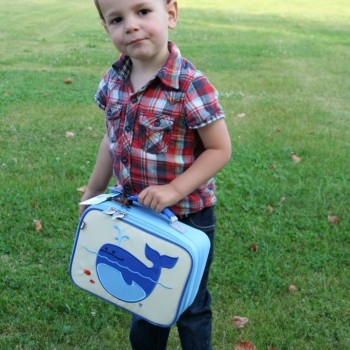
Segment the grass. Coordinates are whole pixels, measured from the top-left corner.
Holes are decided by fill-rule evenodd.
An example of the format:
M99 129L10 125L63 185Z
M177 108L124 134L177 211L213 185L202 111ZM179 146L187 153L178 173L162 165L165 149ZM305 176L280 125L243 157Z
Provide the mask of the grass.
M349 7L346 0L326 1L254 1L202 0L194 7L189 0L182 0L179 27L171 34L185 55L206 73L219 90L233 144L233 160L217 177L218 191L216 257L211 276L214 318L213 349L231 350L238 339L253 341L259 350L276 349L316 350L350 348L349 252L350 182L350 94ZM92 100L100 77L118 55L104 34L92 2L80 1L20 0L0 5L0 87L0 263L0 349L128 349L129 315L75 288L69 281L68 266L77 220L78 188L87 182L104 129L101 113ZM232 327L231 320L234 315L247 316L251 321L239 332ZM169 342L169 350L181 349L174 329ZM41 219L43 232L35 232L33 219ZM295 152L302 160L298 164L291 162L290 152ZM339 225L328 222L328 214L340 217ZM287 287L293 283L298 291L290 294ZM75 132L75 138L65 138L66 131ZM63 84L67 77L72 78L73 84ZM256 253L248 248L256 242Z

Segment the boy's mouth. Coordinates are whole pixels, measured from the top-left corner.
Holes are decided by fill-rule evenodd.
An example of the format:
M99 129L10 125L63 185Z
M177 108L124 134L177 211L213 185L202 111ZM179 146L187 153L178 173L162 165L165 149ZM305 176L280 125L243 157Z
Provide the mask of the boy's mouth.
M133 45L143 41L146 39L144 38L136 38L138 39L134 39L127 43L129 44L126 45L130 46L128 45Z

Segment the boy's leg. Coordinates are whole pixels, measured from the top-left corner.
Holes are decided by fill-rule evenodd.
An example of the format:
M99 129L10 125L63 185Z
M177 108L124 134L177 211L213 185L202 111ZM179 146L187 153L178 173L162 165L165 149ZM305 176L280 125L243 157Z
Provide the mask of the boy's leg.
M207 287L210 266L213 259L215 224L214 208L212 207L203 210L200 212L192 215L187 219L182 221L187 224L203 231L208 235L211 245L209 256L197 295L191 306L182 314L177 323L177 326L183 350L211 350L211 335L212 313L210 308L211 302L211 297Z
M130 333L130 342L133 350L166 350L167 341L169 336L170 328L164 328L156 326L144 320L137 316L133 316Z

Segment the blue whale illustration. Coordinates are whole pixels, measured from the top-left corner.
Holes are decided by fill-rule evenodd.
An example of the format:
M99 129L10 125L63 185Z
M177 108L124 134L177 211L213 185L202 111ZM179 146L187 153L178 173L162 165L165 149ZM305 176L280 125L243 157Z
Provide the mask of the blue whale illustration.
M145 299L151 294L159 280L162 268L172 269L176 265L178 258L174 258L166 255L161 255L147 244L145 246L145 255L147 259L153 263L153 267L148 267L129 252L119 246L107 243L103 245L98 252L96 262L96 268L98 277L104 289L110 294L120 300L127 302L137 302Z

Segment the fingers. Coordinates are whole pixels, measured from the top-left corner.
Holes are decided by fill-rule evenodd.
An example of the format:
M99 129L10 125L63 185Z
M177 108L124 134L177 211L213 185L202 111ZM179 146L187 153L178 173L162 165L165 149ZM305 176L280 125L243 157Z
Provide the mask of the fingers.
M138 201L142 204L153 209L158 212L161 212L164 208L169 207L175 204L182 198L180 193L175 190L171 184L161 185L150 186L143 190L138 196Z
M161 201L160 195L156 189L149 187L144 190L138 195L138 201L145 206L150 208L158 212L160 212L165 208L165 204Z

